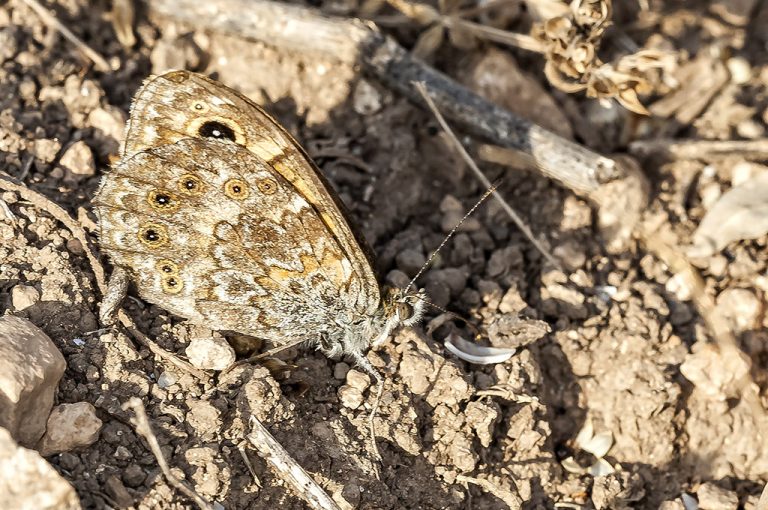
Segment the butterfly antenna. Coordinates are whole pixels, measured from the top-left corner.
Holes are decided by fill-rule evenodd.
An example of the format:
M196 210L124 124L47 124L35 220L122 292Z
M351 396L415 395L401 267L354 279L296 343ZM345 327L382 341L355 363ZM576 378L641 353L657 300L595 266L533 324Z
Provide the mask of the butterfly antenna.
M453 236L461 226L474 212L498 187L499 182L495 182L467 212L446 236L437 248L432 253L426 262L422 266L417 273L411 280L405 288L404 294L407 294L410 289L415 283L415 282L426 270L436 257L440 251Z

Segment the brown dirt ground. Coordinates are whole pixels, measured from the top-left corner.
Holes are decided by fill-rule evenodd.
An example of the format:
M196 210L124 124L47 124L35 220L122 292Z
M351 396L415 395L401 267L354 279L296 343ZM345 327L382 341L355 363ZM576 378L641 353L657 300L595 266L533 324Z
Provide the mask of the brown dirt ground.
M695 341L707 335L693 305L674 296L667 267L637 246L608 256L593 226L593 212L586 202L538 174L483 165L492 177L504 176L500 191L571 267L570 277L548 266L494 202L485 205L448 245L422 283L434 301L486 327L504 314L517 313L547 321L554 331L502 364L482 367L465 363L446 353L441 341L444 327L426 335L423 325L400 333L369 358L389 376L377 425L383 461L381 481L374 479L366 447L366 419L372 396L354 410L344 406L339 397L348 364L305 349L282 354L290 370L278 376L261 367L245 367L207 385L157 359L123 333L97 331L98 292L81 246L62 225L9 192L1 195L18 221L0 221L0 311L11 313L10 289L19 284L35 286L42 297L21 313L47 332L65 355L69 366L59 388L58 402L91 401L105 424L99 441L84 451L64 453L48 459L78 491L85 508L190 508L193 504L169 488L147 448L134 432L121 405L131 396L142 397L169 463L195 485L199 494L228 508L305 507L252 451L248 454L264 487L258 489L239 451L249 412L261 418L286 449L346 508L505 508L503 489L517 490L528 508L550 508L566 502L586 508L656 508L707 481L736 493L743 508L753 508L768 474L768 453L746 407L737 401L713 402L698 395L677 369ZM0 168L58 203L89 225L90 200L115 151L132 95L148 73L171 65L210 73L265 105L315 155L375 250L383 280L401 283L442 240L458 209L467 209L483 192L448 146L430 115L348 68L229 37L193 32L139 12L136 48L126 52L115 39L106 1L63 0L54 5L57 16L120 69L108 74L94 72L74 50L19 1L0 2ZM722 21L702 4L651 2L652 22L634 24L632 2L617 2L616 26L640 42L655 34L693 55L721 41L747 59L762 79L739 86L736 102L754 109L756 122L765 128L768 78L764 49L768 12L766 5L746 30ZM558 110L567 112L565 131L603 153L627 148L626 126L635 118L619 108L601 109L591 100L548 90L538 57L482 45L466 52L444 45L434 64L466 83L489 58L503 72L511 53ZM686 244L704 212L700 193L706 186L727 189L736 156L730 160L645 162L654 189L651 208L667 213L680 243ZM714 297L729 289L746 289L765 306L766 237L730 245L717 259L720 270L703 272L708 290ZM587 420L616 439L607 457L618 471L597 479L564 471L560 461L574 453L573 439ZM181 357L192 332L188 324L156 307L130 298L125 306L144 332ZM763 312L739 332L739 341L754 363L755 378L765 388L766 316ZM83 139L96 156L96 174L73 179L57 164L64 148ZM457 480L459 475L488 479L499 489L495 494ZM395 32L404 45L413 44L414 30ZM695 127L678 126L672 134L697 137ZM727 125L712 137L730 137L733 126ZM615 300L599 289L617 288ZM329 2L328 9L351 9Z

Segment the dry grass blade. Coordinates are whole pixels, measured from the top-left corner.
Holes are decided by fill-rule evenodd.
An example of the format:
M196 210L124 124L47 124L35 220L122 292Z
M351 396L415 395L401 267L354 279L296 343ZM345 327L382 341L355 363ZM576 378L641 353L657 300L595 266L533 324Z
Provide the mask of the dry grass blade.
M414 85L421 95L447 135L480 182L488 189L493 188L492 184L479 168L451 129L447 122L440 112L429 94L424 83L416 82ZM561 265L537 239L522 219L499 193L494 190L492 194L512 220L543 256L556 268L561 269Z
M213 506L207 501L199 495L183 481L178 479L171 471L163 455L156 437L152 430L142 401L138 397L133 397L122 406L125 411L130 409L134 411L135 417L131 420L137 433L142 436L146 440L151 451L155 457L162 472L169 484L194 501L198 507L204 510L213 510Z
M105 59L98 53L87 45L81 40L55 17L48 12L37 0L21 0L39 15L45 24L58 31L89 59L95 64L96 69L102 72L110 72L112 69Z
M247 438L257 451L270 465L277 475L293 488L296 493L312 508L318 510L341 510L330 497L290 455L255 416L251 416L250 423L252 429Z

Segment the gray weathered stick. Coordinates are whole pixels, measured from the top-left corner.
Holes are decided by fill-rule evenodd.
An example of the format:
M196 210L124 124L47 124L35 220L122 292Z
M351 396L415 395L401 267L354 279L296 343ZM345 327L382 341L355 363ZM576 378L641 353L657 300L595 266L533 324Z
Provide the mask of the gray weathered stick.
M412 86L412 82L424 82L441 112L468 132L501 146L518 150L532 156L537 166L543 173L575 191L590 194L606 182L623 177L623 170L616 162L527 121L489 102L423 62L413 57L393 40L379 32L374 25L355 19L332 18L303 7L262 0L155 0L149 4L156 13L201 29L217 31L263 42L271 46L304 54L318 54L360 67L390 88L424 106L424 101Z
M250 417L251 432L247 437L248 441L253 445L258 453L268 462L275 473L289 485L313 510L341 510L331 498L289 454L267 429L254 415Z

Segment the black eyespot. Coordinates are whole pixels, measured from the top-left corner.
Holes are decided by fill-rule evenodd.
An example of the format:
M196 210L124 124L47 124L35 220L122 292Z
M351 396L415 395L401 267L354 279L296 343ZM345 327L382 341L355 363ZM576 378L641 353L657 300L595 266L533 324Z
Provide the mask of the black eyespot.
M204 187L200 177L190 173L182 175L178 181L178 189L186 195L197 196L204 192Z
M170 265L163 265L161 268L162 271L166 273L170 273L174 271Z
M138 237L141 243L151 248L159 247L167 243L169 238L168 237L167 230L161 225L153 223L143 225L139 230Z
M198 132L200 136L204 137L229 140L233 142L237 139L234 130L230 127L220 122L214 121L209 121L202 124Z
M249 196L248 186L246 182L242 180L238 179L231 179L225 183L224 190L226 196L232 199L237 200L244 200Z
M178 286L178 280L177 282L176 278L171 277L166 280L167 285L170 287L175 287L177 284Z
M170 196L166 194L160 193L159 193L155 195L155 202L160 205L166 205L170 203Z

